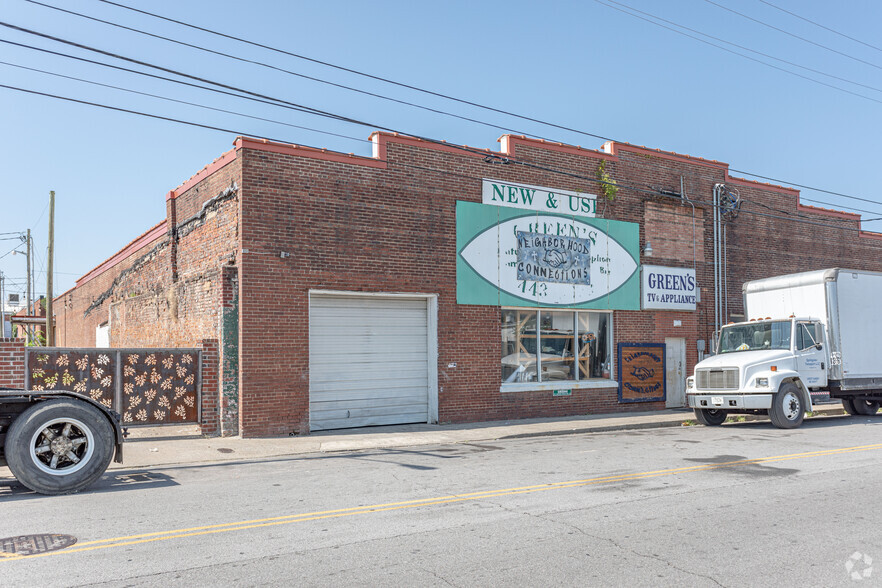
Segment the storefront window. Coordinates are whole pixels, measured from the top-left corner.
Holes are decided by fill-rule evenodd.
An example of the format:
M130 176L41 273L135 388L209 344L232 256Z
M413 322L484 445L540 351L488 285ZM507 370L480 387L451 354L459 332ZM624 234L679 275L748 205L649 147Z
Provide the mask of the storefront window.
M573 381L610 377L611 342L609 335L609 313L590 312L502 309L502 350L501 367L503 383Z

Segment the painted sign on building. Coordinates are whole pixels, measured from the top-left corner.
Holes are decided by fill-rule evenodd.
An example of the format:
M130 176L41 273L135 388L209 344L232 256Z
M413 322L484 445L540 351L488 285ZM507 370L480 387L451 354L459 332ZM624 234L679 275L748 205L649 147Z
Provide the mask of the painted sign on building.
M590 285L590 275L591 243L590 239L517 231L517 276L519 280L530 280L548 282L580 284Z
M592 217L596 216L596 195L586 193L563 190L556 190L549 188L484 179L482 185L482 203L491 205L533 210L545 212Z
M665 367L665 345L652 343L618 343L618 360L619 402L637 402L664 401L666 396L665 384L666 380Z
M461 304L508 306L537 306L634 310L639 310L639 227L635 223L555 214L545 214L459 201L457 206L457 301Z
M695 311L698 299L698 291L695 270L691 268L679 268L643 265L642 270L642 309L678 310Z

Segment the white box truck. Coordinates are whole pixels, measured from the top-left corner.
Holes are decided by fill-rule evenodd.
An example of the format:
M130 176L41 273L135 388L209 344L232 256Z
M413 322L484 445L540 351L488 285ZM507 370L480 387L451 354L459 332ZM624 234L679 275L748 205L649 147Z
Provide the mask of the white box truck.
M697 421L705 425L720 425L730 413L768 414L776 427L795 428L802 424L806 411L812 410L812 392L828 390L830 397L840 399L846 412L852 415L875 415L882 402L882 353L878 339L882 333L882 273L834 268L750 281L743 285L745 316L750 320L723 326L715 340L716 354L697 364L693 375L687 379L687 405L694 409Z

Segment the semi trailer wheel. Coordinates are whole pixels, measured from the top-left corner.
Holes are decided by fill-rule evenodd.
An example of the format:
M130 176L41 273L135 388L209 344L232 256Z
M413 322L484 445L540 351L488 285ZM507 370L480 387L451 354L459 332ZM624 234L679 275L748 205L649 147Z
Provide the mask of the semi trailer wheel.
M108 419L96 408L84 402L66 398L37 402L17 417L8 429L4 447L7 464L15 477L23 484L34 491L45 494L65 494L79 491L93 483L106 471L114 452L114 431Z
M878 411L880 405L878 401L860 398L852 399L853 405L857 415L868 416L874 416Z
M855 416L859 414L855 406L853 398L841 398L841 401L843 408L848 415Z
M798 428L803 422L805 414L805 407L800 389L794 383L785 383L780 388L778 392L774 395L769 413L772 422L775 427L786 429Z

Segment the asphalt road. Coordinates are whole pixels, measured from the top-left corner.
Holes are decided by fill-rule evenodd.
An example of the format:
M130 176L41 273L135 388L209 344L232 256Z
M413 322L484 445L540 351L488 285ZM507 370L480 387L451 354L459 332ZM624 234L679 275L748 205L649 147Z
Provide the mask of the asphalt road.
M37 534L68 534L78 539L72 547L31 557L0 557L0 586L256 586L534 586L539 585L694 586L882 586L882 511L878 503L882 484L882 417L814 420L793 431L777 430L768 422L743 423L719 428L688 427L360 452L111 472L89 493L47 498L28 493L15 482L0 481L0 538Z

